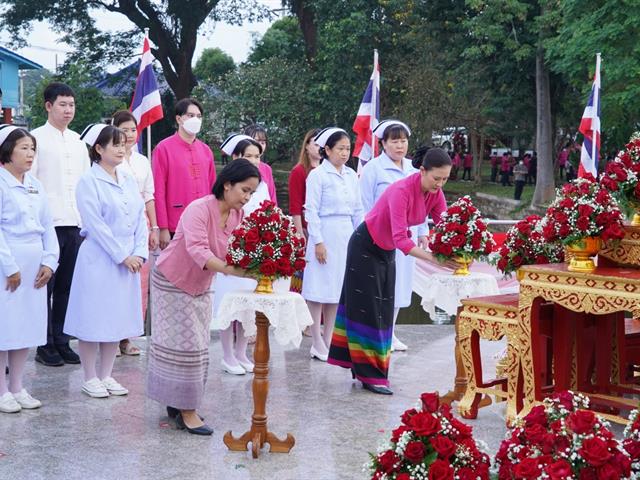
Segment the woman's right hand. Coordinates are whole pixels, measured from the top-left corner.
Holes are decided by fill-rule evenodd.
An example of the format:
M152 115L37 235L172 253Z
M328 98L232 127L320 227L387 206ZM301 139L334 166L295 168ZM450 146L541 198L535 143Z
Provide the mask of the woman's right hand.
M135 256L129 256L122 262L128 270L132 273L137 273L141 269L143 264L143 260L139 257Z
M19 286L21 283L21 276L20 272L17 272L12 275L8 276L7 279L6 290L10 292L14 292Z
M321 264L326 264L327 260L327 252L326 248L323 243L320 243L315 245L315 254L317 261Z
M171 240L171 236L168 228L163 228L161 229L160 230L160 236L159 241L160 249L163 250L167 247Z
M239 277L246 277L247 273L247 271L246 270L239 267L234 266L230 265L227 265L224 270L223 273L226 275L231 275Z

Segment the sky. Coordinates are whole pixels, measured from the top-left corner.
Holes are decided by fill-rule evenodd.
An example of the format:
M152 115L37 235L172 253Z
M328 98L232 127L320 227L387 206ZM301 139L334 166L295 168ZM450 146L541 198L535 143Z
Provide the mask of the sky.
M194 63L205 48L218 47L230 55L236 63L246 60L254 41L254 36L262 36L272 22L266 21L264 22L247 24L240 26L234 26L222 23L215 24L212 33L211 28L207 28L205 34L199 36L194 58ZM56 70L56 64L63 64L66 53L70 50L69 46L59 41L59 37L46 22L38 22L33 24L33 30L27 38L28 47L15 49L6 45L7 38L5 34L0 34L0 44L35 62L52 71ZM106 12L98 12L96 19L103 29L115 31L130 28L131 24L123 15ZM281 7L281 0L258 0L263 4L272 9L277 9ZM115 65L113 71L117 70Z

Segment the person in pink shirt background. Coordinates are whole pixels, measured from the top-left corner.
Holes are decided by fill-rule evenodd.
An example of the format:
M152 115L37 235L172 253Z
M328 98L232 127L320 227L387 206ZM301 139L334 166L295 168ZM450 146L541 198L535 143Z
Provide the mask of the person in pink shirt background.
M416 152L412 165L420 171L398 181L388 187L352 235L348 245L347 262L337 316L328 359L328 363L351 369L353 378L358 378L366 389L374 393L388 395L394 393L389 389L388 372L393 325L395 278L395 249L399 249L405 254L434 263L438 263L431 253L425 251L410 238L409 226L423 224L428 215L437 223L446 208L446 203L442 189L451 172L451 160L446 152L439 148L424 148ZM456 268L453 260L443 264L450 269Z
M569 155L569 150L565 147L559 152L558 157L558 163L560 178L563 179Z
M471 182L471 172L473 165L473 155L468 151L464 156L463 162L463 166L464 170L462 178L463 182L466 179Z
M277 198L275 184L271 166L264 161L268 144L267 133L265 128L257 124L252 124L244 128L244 134L249 136L259 143L262 149L261 156L261 160L258 166L262 180L268 185L269 196L277 206Z
M225 259L228 249L228 238L243 219L243 206L249 202L260 181L259 170L245 158L233 161L222 170L209 195L194 201L186 208L178 223L174 238L162 252L152 272L151 283L151 311L152 333L150 341L147 383L147 396L167 406L168 417L175 418L177 428L199 435L211 435L214 431L204 423L196 411L202 403L208 373L211 312L211 297L209 290L214 276L219 272L227 275L244 276L245 270L227 265Z
M201 128L203 111L201 104L193 98L184 98L175 104L175 117L178 128L177 133L159 142L152 154L152 167L155 190L155 201L158 226L160 230L160 249L166 248L175 232L181 215L187 206L195 200L209 194L216 178L213 152L206 144L196 138Z

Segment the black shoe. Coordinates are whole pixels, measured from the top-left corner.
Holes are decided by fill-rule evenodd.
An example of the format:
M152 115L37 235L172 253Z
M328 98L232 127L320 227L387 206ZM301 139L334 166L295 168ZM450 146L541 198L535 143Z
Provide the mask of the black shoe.
M374 393L384 395L392 395L393 393L388 387L379 385L372 385L367 383L363 383L363 388Z
M351 373L352 379L356 380L356 375L355 370L352 366L351 371Z
M35 357L35 361L42 364L46 366L64 366L64 360L53 346L46 346L44 347L38 347L37 352Z
M176 408L169 406L166 407L167 414L169 418L174 419L180 414L180 410ZM199 417L204 423L204 417L203 417L199 415Z
M205 424L199 427L193 428L188 427L184 422L182 415L178 414L176 418L176 426L179 430L183 430L187 429L188 433L196 435L209 436L213 434L214 430Z
M70 348L68 344L62 344L55 346L59 354L62 358L66 364L80 364L80 358L77 353Z

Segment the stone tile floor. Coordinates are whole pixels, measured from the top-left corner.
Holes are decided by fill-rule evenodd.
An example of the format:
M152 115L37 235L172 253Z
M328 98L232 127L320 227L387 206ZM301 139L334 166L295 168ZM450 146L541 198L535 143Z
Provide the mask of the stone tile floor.
M251 459L251 453L229 452L221 440L227 429L238 435L248 429L253 406L251 398L251 375L238 377L223 373L220 368L221 349L216 335L212 338L210 375L204 405L200 412L215 430L213 437L198 437L176 429L166 416L163 406L147 399L144 394L146 356L117 358L113 376L131 390L129 396L104 399L91 399L80 392L82 373L80 366L47 367L34 363L32 351L26 374L26 388L44 402L43 409L15 414L0 414L0 480L79 479L265 479L342 480L368 478L362 469L369 455L399 422L399 414L415 404L421 392L438 390L441 394L452 388L455 371L453 356L454 334L452 325L399 325L398 335L410 348L407 353L393 353L390 375L394 396L377 396L362 390L359 382L352 381L348 371L309 358L310 339L305 338L300 349L285 351L272 340L270 386L267 408L270 430L283 438L288 431L296 437L296 445L288 455L263 452L258 460ZM487 442L491 452L495 452L504 434L504 402L481 410L478 420L472 421L476 438ZM503 348L501 343L483 343L488 373L495 363L492 356ZM144 347L145 339L139 339L138 344Z

